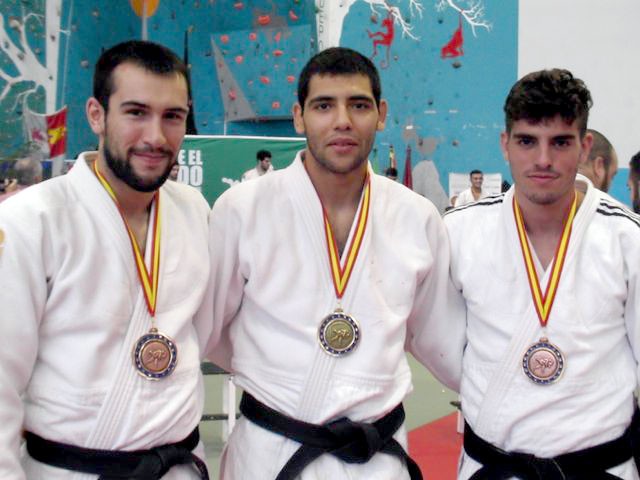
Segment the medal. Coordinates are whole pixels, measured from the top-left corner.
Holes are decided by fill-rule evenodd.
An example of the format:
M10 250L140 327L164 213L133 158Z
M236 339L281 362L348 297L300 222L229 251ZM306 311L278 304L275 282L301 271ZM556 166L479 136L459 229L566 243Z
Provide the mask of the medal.
M354 318L346 314L340 310L336 310L335 312L326 316L319 327L318 338L323 349L331 355L340 356L347 354L357 347L360 337L360 330L358 325Z
M564 369L564 358L560 350L554 345L548 342L548 338L542 337L540 341L530 346L524 355L522 364L525 374L534 382L541 385L545 385L553 383L559 379Z
M557 290L567 251L572 228L572 224L577 208L577 194L574 195L573 201L564 223L563 229L552 264L551 273L544 296L542 293L529 245L520 208L514 194L513 205L515 220L535 309L542 327L545 332ZM564 370L566 362L562 352L544 336L540 340L529 347L523 356L522 363L523 372L533 382L540 385L548 385L557 382Z
M177 361L177 349L174 342L168 337L159 332L153 327L148 333L140 337L136 343L133 352L133 360L137 370L144 377L155 380L163 378L171 374L175 368Z
M364 186L360 208L353 237L347 251L346 259L343 266L341 262L339 252L327 214L323 207L325 234L332 279L338 304L336 310L325 317L318 328L318 341L325 352L333 356L343 356L353 351L358 345L361 335L360 327L354 318L344 312L340 306L340 301L345 291L359 251L366 228L370 201L370 180L367 174Z
M177 364L177 348L173 340L158 331L155 325L155 312L157 299L159 276L160 250L160 201L159 192L155 192L151 215L153 219L151 254L151 268L148 270L134 235L122 211L114 191L98 169L96 160L93 165L94 172L115 203L120 213L129 236L135 260L139 280L142 288L147 308L150 315L152 325L150 331L142 336L135 342L133 350L133 363L138 373L148 379L157 380L169 376L174 370Z

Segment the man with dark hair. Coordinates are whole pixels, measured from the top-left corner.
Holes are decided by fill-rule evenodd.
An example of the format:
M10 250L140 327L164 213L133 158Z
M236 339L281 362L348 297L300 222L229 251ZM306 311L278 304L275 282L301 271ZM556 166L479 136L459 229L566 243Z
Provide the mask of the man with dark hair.
M43 170L42 165L39 159L32 156L17 160L13 169L15 174L16 184L14 188L10 191L1 195L0 196L0 202L2 202L23 190L33 185L42 181Z
M332 48L315 55L302 70L299 86L299 100L293 110L295 131L306 136L308 148L298 153L292 164L257 181L244 183L224 193L213 207L210 224L214 291L214 331L220 340L211 360L233 372L236 383L245 391L240 407L243 414L231 435L222 459L222 478L334 479L401 480L422 478L417 465L408 458L402 401L412 388L405 347L450 387L457 388L464 322L452 323L444 313L459 310L456 320L463 318L462 301L448 280L448 241L439 213L431 203L405 187L375 174L367 161L378 129L383 130L388 105L374 90L380 79L370 59L347 48Z
M640 151L631 158L629 165L628 188L629 186L631 198L632 206L635 213L640 213Z
M580 162L578 169L578 173L588 178L597 189L607 192L618 169L618 161L616 152L612 145L604 135L598 131L593 129L588 129L586 133L593 137L593 142L590 154L587 158Z
M3 311L0 363L0 478L67 479L77 472L78 478L208 479L197 428L202 413L203 397L200 348L211 329L210 320L196 315L205 295L210 270L207 242L208 204L196 190L174 182L165 183L184 137L189 106L184 65L169 49L149 42L128 41L105 51L96 65L94 96L85 103L88 122L99 140L98 151L82 153L69 173L34 186L0 205L0 301ZM26 452L20 450L22 435L26 440Z
M515 183L504 195L483 199L465 209L452 210L444 216L451 240L451 278L466 300L467 342L464 350L461 401L466 424L459 479L571 479L604 478L639 479L632 455L632 418L637 407L634 395L638 385L638 357L640 350L640 219L589 183L584 193L575 187L578 163L589 155L593 137L585 132L592 98L585 84L566 70L554 69L530 73L513 85L505 103L506 131L501 134L501 147Z
M241 181L245 181L253 179L258 178L267 173L273 171L273 167L271 163L271 152L264 150L259 150L256 155L256 161L257 163L255 167L245 172L242 176Z
M462 191L457 197L455 201L455 205L456 207L468 204L479 200L486 197L487 193L482 189L483 181L483 172L476 169L470 172L469 177L471 185L468 189Z
M398 172L396 168L394 167L388 167L385 171L384 173L386 177L391 179L392 180L397 180Z

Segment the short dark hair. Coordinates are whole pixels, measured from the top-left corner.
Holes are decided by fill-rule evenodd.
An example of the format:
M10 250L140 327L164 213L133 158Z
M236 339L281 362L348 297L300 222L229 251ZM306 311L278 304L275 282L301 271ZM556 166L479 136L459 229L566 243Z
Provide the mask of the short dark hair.
M39 159L32 157L20 158L15 162L14 169L17 183L22 186L29 186L34 184L41 180L42 180L43 168Z
M385 176L392 177L396 177L397 179L398 172L397 168L392 167L388 167L385 171Z
M640 182L640 151L632 156L629 164L630 174L630 178L635 182Z
M381 95L381 86L379 74L374 64L368 58L356 51L345 47L333 47L322 51L311 58L300 73L297 90L298 101L302 110L304 110L304 106L309 90L309 85L311 78L315 75L348 75L359 74L367 76L370 81L372 93L377 106L379 107Z
M506 130L510 134L514 121L523 120L535 123L560 115L567 124L577 120L581 138L586 132L589 110L593 104L590 93L583 81L574 77L570 71L562 69L551 69L538 71L530 73L515 83L508 94L504 106Z
M270 151L264 150L259 150L256 155L256 159L259 161L264 159L265 158L271 158L272 156Z
M96 63L93 80L93 95L107 112L110 97L113 92L113 72L120 64L131 63L155 74L168 76L174 74L182 75L188 83L188 77L186 65L173 51L162 45L153 42L138 40L130 40L116 45L103 52Z
M470 170L469 177L470 177L474 175L474 174L478 174L483 175L483 172L481 170L475 169L471 171Z

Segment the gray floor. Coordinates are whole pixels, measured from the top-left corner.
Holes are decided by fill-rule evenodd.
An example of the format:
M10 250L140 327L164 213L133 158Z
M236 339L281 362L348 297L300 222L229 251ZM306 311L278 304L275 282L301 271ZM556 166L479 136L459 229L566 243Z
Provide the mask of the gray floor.
M404 402L407 418L406 422L408 431L442 417L454 411L449 402L458 398L455 394L444 387L430 375L428 371L409 355L409 361L413 375L414 390ZM207 421L201 423L200 427L202 439L206 448L207 461L212 479L218 479L219 462L220 454L224 445L222 439L222 421ZM218 413L222 411L222 396L221 389L224 377L220 375L207 375L205 378L206 394L205 413ZM238 401L240 393L238 391Z

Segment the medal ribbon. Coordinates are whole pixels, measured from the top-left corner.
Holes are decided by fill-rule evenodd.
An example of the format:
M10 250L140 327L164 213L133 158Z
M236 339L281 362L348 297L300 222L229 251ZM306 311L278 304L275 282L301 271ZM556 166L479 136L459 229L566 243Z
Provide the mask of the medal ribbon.
M120 213L126 227L134 254L139 279L142 286L147 308L152 318L155 314L158 288L160 255L160 213L159 194L157 191L154 195L154 200L156 203L155 213L153 219L153 232L151 257L152 259L151 271L149 272L144 261L133 232L130 227L125 217L114 191L108 182L99 171L95 161L93 165L94 172L105 189L114 201Z
M340 264L340 258L336 241L333 235L330 223L326 212L323 206L323 212L326 238L330 265L335 292L338 299L342 298L351 274L358 254L367 225L370 200L370 180L367 174L364 187L362 203L359 213L355 232L348 248L346 261L343 268Z
M572 229L572 224L577 208L577 195L575 195L567 216L563 226L563 231L556 250L552 265L551 275L544 295L542 294L539 281L533 260L525 229L521 211L514 194L513 203L513 207L519 240L526 268L529 283L537 314L541 325L545 327L547 324L556 293L564 263Z

